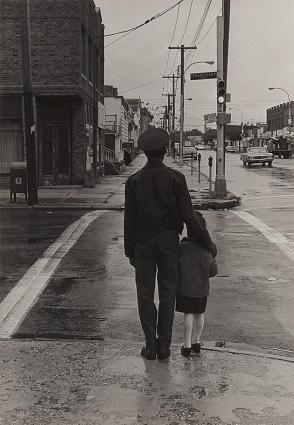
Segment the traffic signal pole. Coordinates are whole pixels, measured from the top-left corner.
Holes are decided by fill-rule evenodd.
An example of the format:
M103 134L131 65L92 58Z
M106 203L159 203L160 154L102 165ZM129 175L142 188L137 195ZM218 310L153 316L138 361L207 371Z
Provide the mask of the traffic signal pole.
M222 197L226 196L227 192L225 173L225 137L226 115L226 96L227 74L228 51L229 31L230 0L222 0L222 16L217 16L217 140L216 163L216 169L215 190L217 197Z

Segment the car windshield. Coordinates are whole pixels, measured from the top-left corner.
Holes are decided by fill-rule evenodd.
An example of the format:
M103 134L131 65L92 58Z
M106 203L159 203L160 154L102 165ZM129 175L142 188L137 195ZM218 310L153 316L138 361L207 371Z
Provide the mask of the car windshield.
M191 142L189 141L185 141L184 143L184 147L191 147Z
M267 151L268 150L264 147L251 147L253 148L248 148L248 152L259 153L266 153Z

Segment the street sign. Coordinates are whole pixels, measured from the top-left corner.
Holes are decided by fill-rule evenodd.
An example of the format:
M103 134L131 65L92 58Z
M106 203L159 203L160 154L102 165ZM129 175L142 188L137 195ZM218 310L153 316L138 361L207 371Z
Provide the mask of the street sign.
M215 71L211 72L207 72L197 73L191 73L190 76L190 80L196 80L209 79L213 79L217 77L217 72Z
M223 112L219 112L217 115L217 124L222 125L229 124L231 121L231 114L230 114Z
M212 123L216 122L216 113L212 113L204 115L204 119L205 123Z

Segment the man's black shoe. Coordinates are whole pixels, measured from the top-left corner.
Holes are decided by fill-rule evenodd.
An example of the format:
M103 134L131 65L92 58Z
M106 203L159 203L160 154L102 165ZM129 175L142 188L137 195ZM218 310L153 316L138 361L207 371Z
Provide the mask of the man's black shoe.
M148 346L146 344L146 346L142 348L141 352L141 356L148 360L155 360L156 358L156 347Z
M159 349L158 348L157 355L158 360L165 360L169 358L170 356L170 349L161 350Z

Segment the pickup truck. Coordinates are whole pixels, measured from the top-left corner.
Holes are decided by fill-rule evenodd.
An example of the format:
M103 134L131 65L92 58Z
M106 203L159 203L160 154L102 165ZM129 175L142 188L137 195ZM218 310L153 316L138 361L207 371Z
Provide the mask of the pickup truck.
M244 167L245 165L251 166L251 164L262 163L263 167L267 162L269 167L270 166L272 165L273 158L273 154L268 152L266 148L262 147L250 147L252 148L247 148L247 151L242 153L241 154L240 158L243 163Z

